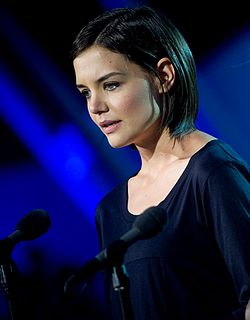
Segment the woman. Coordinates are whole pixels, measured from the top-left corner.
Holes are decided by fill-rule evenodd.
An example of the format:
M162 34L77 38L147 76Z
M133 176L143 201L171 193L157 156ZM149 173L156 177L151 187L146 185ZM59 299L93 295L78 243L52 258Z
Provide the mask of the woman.
M148 208L155 206L164 208L167 222L160 233L149 239L137 241L127 249L123 259L129 278L129 294L134 320L164 319L179 320L245 319L247 303L250 297L250 171L246 162L227 144L206 133L196 129L195 124L198 102L195 62L187 43L175 26L162 14L148 7L114 9L99 16L81 30L74 41L72 55L77 87L86 100L90 117L105 135L112 147L117 148L130 145L140 153L141 169L105 196L96 209L96 222L102 248L106 247L130 229L136 218ZM107 296L113 319L122 319L121 305L112 285L112 270L106 269Z

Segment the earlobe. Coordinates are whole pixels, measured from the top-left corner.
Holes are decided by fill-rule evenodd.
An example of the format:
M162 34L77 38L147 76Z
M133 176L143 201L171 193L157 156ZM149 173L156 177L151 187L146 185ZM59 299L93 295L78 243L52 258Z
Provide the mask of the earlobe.
M159 89L159 93L165 92L169 91L173 84L175 80L175 70L169 58L165 57L161 59L160 59L157 64L159 74L161 83L161 87Z

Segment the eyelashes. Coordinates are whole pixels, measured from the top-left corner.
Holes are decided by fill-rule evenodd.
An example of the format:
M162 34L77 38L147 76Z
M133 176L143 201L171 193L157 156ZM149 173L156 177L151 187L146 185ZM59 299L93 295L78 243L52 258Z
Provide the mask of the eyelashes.
M103 85L103 89L106 91L113 91L117 89L119 86L120 88L120 83L118 82L107 82L109 83L104 83ZM84 89L80 91L81 94L84 98L89 99L91 96L91 91L88 89Z

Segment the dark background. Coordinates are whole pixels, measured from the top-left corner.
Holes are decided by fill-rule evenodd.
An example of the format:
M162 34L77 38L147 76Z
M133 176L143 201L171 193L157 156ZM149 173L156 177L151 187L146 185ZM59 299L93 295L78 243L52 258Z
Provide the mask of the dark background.
M50 214L52 223L49 231L34 241L21 242L15 247L12 257L16 270L10 277L14 281L13 308L17 310L15 319L47 320L52 319L104 319L106 310L103 300L101 274L97 275L80 296L69 301L63 293L64 282L72 272L97 253L99 249L94 223L94 208L103 195L135 170L139 164L137 156L130 150L112 150L103 138L90 123L80 97L74 87L74 76L69 54L74 37L87 22L106 9L122 6L135 6L135 2L96 1L86 2L55 2L1 1L0 6L0 204L1 219L0 235L2 239L15 230L16 223L25 215L35 208L42 208ZM250 55L250 16L246 1L238 1L233 5L208 2L148 1L144 2L166 13L178 27L189 43L197 64L200 93L200 112L197 124L203 129L227 141L250 163L249 147ZM4 291L0 291L0 320L8 319L9 311Z

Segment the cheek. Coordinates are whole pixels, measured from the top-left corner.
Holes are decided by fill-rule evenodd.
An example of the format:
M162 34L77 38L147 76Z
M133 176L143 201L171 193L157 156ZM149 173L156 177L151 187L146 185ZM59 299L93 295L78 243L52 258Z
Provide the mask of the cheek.
M124 95L121 100L120 107L120 111L121 109L123 113L132 115L134 114L138 114L138 112L141 112L141 114L146 114L148 109L152 110L152 105L148 98L147 100L148 92L142 91L136 91L129 94Z

